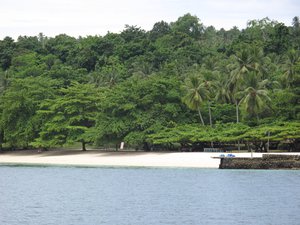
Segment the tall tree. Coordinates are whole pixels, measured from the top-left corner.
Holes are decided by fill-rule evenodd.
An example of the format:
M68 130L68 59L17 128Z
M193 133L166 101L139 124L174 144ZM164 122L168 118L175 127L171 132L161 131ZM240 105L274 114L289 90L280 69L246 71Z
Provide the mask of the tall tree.
M60 97L47 101L42 104L38 113L40 118L44 118L44 123L40 133L40 137L35 140L34 145L41 147L48 147L60 145L67 143L80 142L82 145L82 150L86 151L86 144L93 141L93 128L95 124L97 108L97 104L99 100L97 96L97 91L93 85L85 84L73 83L70 87L61 89Z
M6 37L2 40L0 40L0 66L3 70L7 70L10 67L16 45L14 41L11 37Z
M195 39L200 39L204 29L203 25L201 24L199 19L195 16L193 16L189 13L188 13L183 16L178 18L177 22L171 23L171 28L173 31L183 33Z
M156 132L164 127L172 126L178 122L191 120L190 112L187 112L185 107L181 104L180 97L181 97L180 84L178 80L163 78L158 75L152 75L145 79L141 79L138 77L133 77L123 82L118 84L112 89L108 89L104 92L102 92L103 96L97 118L97 130L99 137L99 143L104 143L111 142L116 143L122 141L136 145L144 145L145 149L150 150L146 139L146 134Z
M193 75L191 76L185 80L184 88L186 93L185 94L183 98L183 102L191 109L193 110L197 110L202 125L205 125L202 115L201 110L201 106L205 100L206 100L209 95L209 93L205 82L204 82L197 76Z
M171 31L170 25L166 22L165 21L162 21L158 22L154 24L152 29L149 33L149 36L150 40L154 41L163 36L170 33Z
M293 45L295 49L300 50L300 21L298 16L295 16L293 19L292 25L293 24L292 30L292 34L293 38L292 45Z
M294 86L294 82L296 79L297 74L299 77L299 68L298 70L300 63L300 52L296 50L293 49L289 51L286 56L285 59L283 66L284 72L283 77L283 81L286 85L283 86L292 87Z
M238 93L242 96L241 100L241 104L244 108L250 118L256 117L258 120L259 113L261 113L263 109L267 108L267 103L271 101L271 100L268 94L268 90L266 89L266 85L268 81L269 80L263 80L261 81L255 72L251 72L248 76L246 82L246 88Z
M46 42L45 47L48 52L56 56L64 63L66 63L69 59L73 57L72 52L73 49L76 48L77 44L78 43L76 39L65 34L60 34L53 38L51 38Z
M217 79L214 80L214 87L216 87L215 92L215 99L217 102L224 103L231 103L232 101L232 97L231 93L229 89L229 75L225 74L219 74L217 78Z
M7 69L5 72L0 70L0 97L8 87L9 83L9 72Z
M55 81L45 78L40 77L36 78L28 77L30 78L18 79L12 80L10 85L3 94L0 99L0 103L2 111L1 125L5 135L4 139L8 146L15 147L29 147L32 140L37 137L37 134L40 128L40 124L41 120L38 119L36 115L38 109L44 100L54 98L54 87L57 83Z

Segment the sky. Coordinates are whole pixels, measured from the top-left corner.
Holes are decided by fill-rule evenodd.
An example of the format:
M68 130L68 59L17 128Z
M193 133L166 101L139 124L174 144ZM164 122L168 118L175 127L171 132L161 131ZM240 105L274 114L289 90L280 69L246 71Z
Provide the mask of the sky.
M49 37L53 37L59 34L66 34L75 37L91 35L105 35L108 31L118 33L124 30L125 25L135 25L145 30L151 30L154 24L159 21L172 22L176 21L180 17L187 13L197 16L206 27L212 25L217 29L223 28L227 30L235 26L241 29L245 28L248 20L268 18L284 23L290 27L293 17L300 16L300 0L0 0L0 39L9 36L15 39L19 36L37 36L40 32Z

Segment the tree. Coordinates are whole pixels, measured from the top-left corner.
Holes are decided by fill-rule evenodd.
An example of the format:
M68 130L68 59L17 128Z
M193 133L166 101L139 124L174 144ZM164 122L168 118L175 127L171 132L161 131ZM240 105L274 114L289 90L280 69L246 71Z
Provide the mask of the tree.
M299 50L300 48L300 23L298 15L297 17L296 15L293 19L292 25L293 23L292 31L293 41L292 41L294 48Z
M158 22L154 24L152 29L149 33L149 38L153 41L154 41L163 36L170 33L171 31L170 25L166 22L164 21L160 21L162 22Z
M249 43L254 42L257 46L262 47L267 43L269 42L271 38L274 31L274 27L279 23L276 21L271 20L267 17L259 20L250 20L247 24L247 28L242 32L242 36L245 41Z
M35 37L29 36L19 36L16 45L16 47L19 55L20 54L27 52L32 52L43 53L43 49L46 37L44 39L42 33L39 37L33 36Z
M271 37L268 43L267 42L266 50L269 52L274 52L278 54L283 54L288 50L289 46L289 42L291 38L291 36L288 27L286 26L282 23L277 23L274 27Z
M0 97L8 87L9 83L9 72L7 69L5 72L0 70Z
M179 122L190 120L190 115L180 101L180 86L179 82L173 79L162 78L158 75L152 75L145 79L141 79L134 77L116 85L113 89L106 89L102 92L103 96L100 105L100 110L97 116L97 124L98 142L102 144L109 142L117 143L124 140L128 143L139 146L144 145L145 149L150 150L146 138L147 134L156 132L164 127L168 127Z
M228 74L220 71L220 67L221 67L218 62L219 58L215 57L209 57L205 59L205 64L203 64L199 72L202 76L203 82L204 82L209 94L206 99L207 101L209 116L210 125L212 128L212 116L211 109L214 108L213 106L216 102L221 103L231 103L232 98L231 93L229 87L230 80Z
M205 125L201 112L201 106L203 103L207 98L209 94L205 82L201 82L203 81L197 76L193 75L186 79L184 86L185 92L186 92L184 98L183 96L183 101L189 108L193 110L197 110L202 125Z
M298 111L296 106L299 98L296 93L293 93L293 91L289 89L281 89L272 93L272 108L274 112L274 116L283 120L292 120L297 118L297 111Z
M58 62L51 66L50 70L45 71L45 69L43 74L40 74L41 76L46 77L57 80L60 84L60 87L67 87L73 82L85 83L88 81L88 77L87 72L85 68L81 68L75 69L65 64Z
M120 34L121 39L122 37L123 43L116 48L117 53L119 58L125 61L131 60L130 59L146 53L150 45L149 44L149 40L145 37L147 37L146 32L140 28L133 26L126 25L124 30L120 33Z
M257 75L257 73L253 72L251 72L248 76L246 82L246 86L245 90L239 92L238 94L242 97L240 102L249 116L252 118L256 116L257 120L260 112L265 108L266 108L266 103L270 102L271 100L269 97L268 92L266 88L267 80L260 81Z
M235 61L231 66L233 67L231 74L231 82L235 89L239 88L238 87L244 79L245 75L251 71L252 71L254 70L253 65L253 58L251 55L250 49L246 48L238 52L234 55Z
M171 23L171 28L173 31L183 33L197 40L200 39L201 36L203 32L203 26L200 22L198 18L195 16L193 16L189 13L181 17L179 17L177 21L173 23Z
M293 22L292 25L293 23L293 28L296 29L300 29L300 25L299 18L300 17L296 16L293 18Z
M217 78L214 82L214 86L216 87L215 98L216 101L222 103L231 103L232 101L232 97L231 93L229 89L229 81L228 83L229 78L228 75L224 74L219 74Z
M93 85L87 84L72 83L72 85L68 88L64 88L60 90L60 94L57 98L48 100L41 105L38 115L42 121L44 120L41 132L39 134L39 138L37 138L33 144L37 147L50 147L59 145L60 146L66 143L80 142L82 145L82 150L86 151L86 144L92 142L94 137L93 128L95 124L98 100L99 102L97 91Z
M208 141L209 142L232 143L243 138L245 134L249 129L248 125L231 123L227 123L225 124L218 124L217 123L215 127L205 126L200 127L195 124L181 124L171 128L166 128L161 130L154 134L149 134L148 139L155 144L165 144L180 143L183 147L188 146L192 146L192 150L201 150L201 146L203 152L203 144L208 145ZM193 149L193 144L195 148L195 144L201 144L199 149Z
M12 147L29 147L31 142L36 138L40 127L40 121L36 115L38 109L44 100L54 98L54 91L53 87L57 83L54 81L43 77L35 78L30 77L28 78L12 80L10 86L5 91L3 95L0 99L0 103L2 111L1 123L3 132L5 133L4 139L7 144Z
M75 38L68 36L65 34L60 34L53 38L49 38L45 45L45 49L50 53L56 56L64 63L66 63L69 59L73 57L72 53L72 49L74 49L75 48L77 44L77 40Z
M45 71L46 73L47 69L46 64L42 61L40 56L35 52L25 52L27 53L19 54L12 59L12 61L10 69L12 76L18 78L24 78L32 76L32 77L36 77L42 75Z
M263 71L260 64L260 60L262 56L262 52L255 47L251 49L247 46L243 46L247 48L245 48L235 54L234 57L236 61L232 64L229 66L233 68L231 72L231 77L230 82L228 85L231 92L231 96L232 96L236 106L236 122L239 123L239 108L242 99L241 94L236 94L238 93L244 88L243 86L246 78L248 77L250 73L254 73L257 75L262 71Z
M97 63L97 62L101 55L97 53L102 50L102 53L104 49L97 49L100 47L102 38L95 36L89 36L85 38L79 38L78 43L73 49L72 47L71 53L72 57L69 57L68 60L75 68L84 68L89 72L94 71Z
M299 77L299 69L297 70L299 67L300 63L300 52L293 49L286 54L285 61L283 65L284 72L283 76L283 80L287 87L292 87L294 86L294 82L296 79L297 74ZM297 73L298 72L298 75Z
M125 67L120 61L117 57L110 57L105 60L105 65L96 69L95 71L89 74L89 82L93 84L97 87L107 87L111 88L121 81L124 80L127 74L126 73Z
M247 130L241 137L246 140L251 142L255 147L257 151L267 151L269 148L268 143L271 142L279 144L279 142L289 143L289 150L295 151L299 148L300 130L300 125L299 121L292 121L286 122L277 121L267 124L263 124L259 126Z
M9 37L6 37L2 40L0 40L0 66L3 70L7 70L10 67L12 58L13 56L16 45L13 39Z

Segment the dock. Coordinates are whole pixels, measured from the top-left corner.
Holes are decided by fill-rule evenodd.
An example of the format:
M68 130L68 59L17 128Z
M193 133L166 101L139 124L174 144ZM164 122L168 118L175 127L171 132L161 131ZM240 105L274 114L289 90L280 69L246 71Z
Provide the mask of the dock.
M219 169L300 169L300 155L293 155L273 154L263 154L262 157L257 157L253 158L249 157L228 157L224 156L218 157L214 157L212 158L216 158L220 159Z

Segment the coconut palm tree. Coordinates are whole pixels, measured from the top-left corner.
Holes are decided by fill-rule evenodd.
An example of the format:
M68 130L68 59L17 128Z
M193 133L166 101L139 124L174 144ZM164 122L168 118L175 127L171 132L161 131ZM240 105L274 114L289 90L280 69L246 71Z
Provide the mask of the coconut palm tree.
M258 115L265 107L266 109L266 103L270 102L271 100L268 95L268 90L266 89L266 85L267 85L269 81L268 80L264 80L260 81L256 72L251 72L247 77L247 79L245 83L246 84L246 88L242 91L238 92L237 95L241 96L241 100L239 103L245 110L250 117L254 117L255 115L258 120Z
M236 113L237 123L239 123L239 105L241 99L240 96L236 94L241 90L242 83L243 83L245 78L248 73L254 70L253 63L253 56L252 58L250 49L246 48L245 48L235 54L233 59L234 59L233 63L229 65L230 70L231 70L229 83L228 84L228 88L230 93L232 97L232 101L236 106Z
M297 65L300 61L300 55L299 51L294 50L290 50L292 51L289 51L286 57L284 65L283 64L284 69L283 80L286 84L287 87L289 87L293 86L293 83L295 79L296 73L296 71L295 70Z
M212 121L211 104L211 100L222 103L230 103L231 101L231 97L230 92L228 87L229 81L228 83L229 77L225 75L227 74L222 74L217 70L213 70L215 71L210 71L211 74L206 73L206 76L204 73L204 77L203 84L206 88L208 92L209 96L206 97L208 108L210 125L212 128Z
M246 74L254 70L253 63L253 58L249 49L244 49L239 52L236 53L234 57L235 59L235 63L232 65L233 69L231 73L231 83L237 84L241 81L242 81L245 75Z
M270 58L266 56L264 56L264 53L262 49L256 46L255 46L251 48L250 52L252 60L252 69L249 71L255 71L259 73L259 75L260 75L265 78L268 76L268 71L266 67L263 65L268 61L270 61Z
M251 89L243 89L244 87L245 81L249 74L253 73L262 75L266 73L265 69L261 63L264 58L262 50L254 46L252 49L246 48L239 52L235 56L235 63L230 66L232 66L231 77L228 87L230 91L232 99L236 107L236 123L240 122L239 114L239 110L241 103L245 104L243 99L246 94ZM240 143L238 140L238 150L240 150Z
M212 121L211 102L210 100L212 99L215 91L216 85L215 83L217 78L221 75L218 74L220 74L218 70L218 64L211 59L209 59L203 66L201 69L201 73L200 74L203 79L202 78L203 85L207 90L207 94L206 98L208 107L209 119L209 123L211 127L213 126Z
M120 77L117 71L111 70L113 71L104 72L100 71L96 71L89 74L89 83L93 84L97 87L102 87L102 86L111 88L117 84L119 82L120 78Z
M266 57L265 58L262 50L256 46L251 47L253 48L246 48L237 53L235 56L236 61L233 65L231 73L231 77L229 85L229 88L231 92L232 99L236 106L236 112L237 124L239 121L239 107L241 103L242 97L240 93L242 89L245 91L245 82L249 82L249 76L252 80L254 76L249 74L255 74L256 79L267 76L267 71L265 66L263 65L266 60L271 60ZM247 84L246 87L250 87Z
M201 121L202 125L205 125L201 112L201 106L206 99L208 99L209 93L207 88L207 84L201 80L198 76L194 75L191 76L185 80L184 88L186 92L185 96L183 97L183 101L190 109L199 111L198 112L198 114Z
M213 84L215 88L215 100L222 103L231 103L232 101L232 96L229 87L229 76L226 74L221 74L219 73Z

